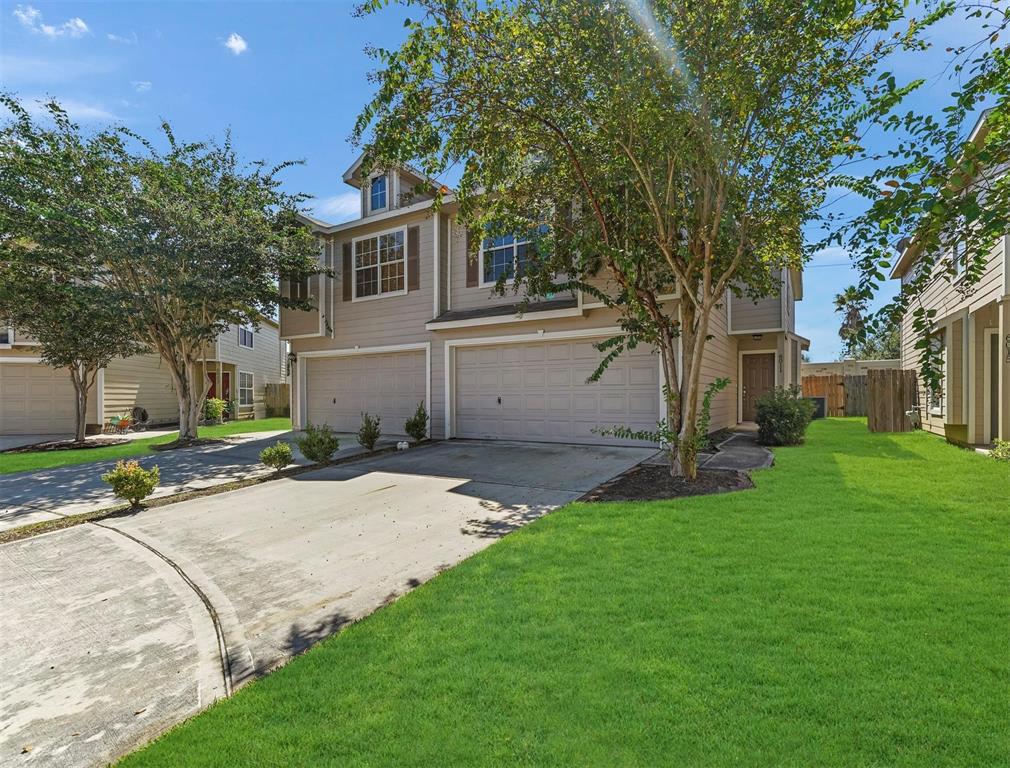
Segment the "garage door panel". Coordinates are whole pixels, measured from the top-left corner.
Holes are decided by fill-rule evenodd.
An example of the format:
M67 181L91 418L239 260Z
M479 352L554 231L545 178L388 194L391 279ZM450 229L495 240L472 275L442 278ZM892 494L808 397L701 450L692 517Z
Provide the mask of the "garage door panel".
M361 412L366 411L381 418L383 430L391 434L402 433L405 420L413 415L418 403L426 399L426 353L420 350L397 353L308 359L305 370L306 382L307 419L314 424L327 423L337 431L354 432L360 427Z
M484 347L479 355L468 348L457 349L455 361L456 435L463 437L491 437L517 439L642 445L638 442L602 437L593 430L625 424L633 429L654 429L659 413L659 365L651 350L640 348L621 356L611 364L600 382L587 382L602 356L590 340L572 342L542 342Z
M68 372L37 363L17 362L0 362L0 435L31 434L54 434L73 433L75 426L75 392Z

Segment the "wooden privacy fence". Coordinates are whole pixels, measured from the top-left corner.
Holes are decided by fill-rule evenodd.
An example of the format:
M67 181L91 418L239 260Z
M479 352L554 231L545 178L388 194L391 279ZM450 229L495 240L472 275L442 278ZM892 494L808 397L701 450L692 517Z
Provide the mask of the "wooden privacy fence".
M904 432L913 430L913 419L905 414L916 408L918 400L918 384L915 370L884 369L867 371L868 425L870 432Z
M825 398L825 416L864 416L868 415L867 381L865 375L828 374L830 375L806 376L802 378L802 390L804 397Z
M264 394L266 417L286 416L290 414L290 386L286 383L267 383L265 386L265 396Z

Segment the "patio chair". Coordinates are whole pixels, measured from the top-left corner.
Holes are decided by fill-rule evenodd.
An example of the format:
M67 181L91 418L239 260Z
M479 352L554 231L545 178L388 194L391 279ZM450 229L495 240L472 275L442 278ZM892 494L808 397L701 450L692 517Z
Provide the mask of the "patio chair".
M131 410L130 419L133 431L144 431L148 429L150 424L149 415L145 408L137 406Z

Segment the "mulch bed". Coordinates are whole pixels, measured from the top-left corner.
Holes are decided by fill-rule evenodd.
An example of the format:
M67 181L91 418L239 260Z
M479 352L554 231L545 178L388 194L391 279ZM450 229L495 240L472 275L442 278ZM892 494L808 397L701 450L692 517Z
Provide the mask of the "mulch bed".
M82 443L69 440L46 442L12 448L0 451L0 453L30 453L42 451L83 450L129 443L128 439L111 437L86 440Z
M211 445L220 445L229 444L226 439L218 438L198 438L181 444L178 440L162 444L153 444L149 447L154 451L167 451L184 448L188 448Z
M699 470L695 481L689 482L683 478L671 477L668 466L642 464L591 491L583 500L593 502L628 501L645 501L723 493L754 488L753 482L746 473L727 470Z

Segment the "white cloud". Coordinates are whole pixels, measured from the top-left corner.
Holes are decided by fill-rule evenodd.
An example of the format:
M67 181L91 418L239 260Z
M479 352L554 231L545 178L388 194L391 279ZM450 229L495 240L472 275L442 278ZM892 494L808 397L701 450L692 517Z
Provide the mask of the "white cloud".
M30 5L17 5L13 13L14 16L22 26L36 34L41 34L52 39L63 37L79 38L89 33L89 29L86 23L79 17L70 18L58 26L43 23L42 12Z
M72 120L84 123L91 122L117 122L122 119L99 104L72 99L54 98ZM22 103L30 114L37 118L46 118L49 114L44 108L44 104L51 100L51 97L39 97L32 99L25 99Z
M223 44L236 55L240 55L248 50L248 45L244 38L240 35L238 33L232 32Z
M311 201L311 210L316 217L324 219L332 223L340 223L360 217L361 198L359 192L346 192L327 197L316 198Z
M152 87L152 83L149 81L131 81L131 84L137 93L144 93L150 91Z
M129 36L123 36L108 32L106 36L109 41L129 45L134 45L138 43L138 38L136 32L132 31Z

